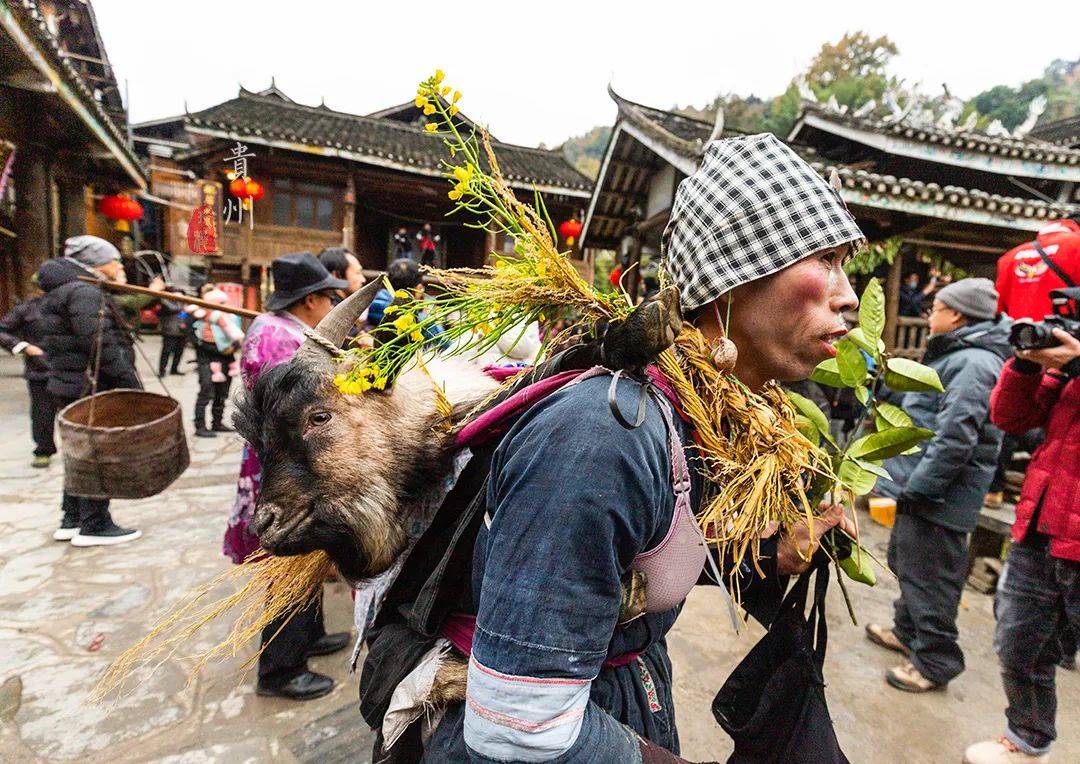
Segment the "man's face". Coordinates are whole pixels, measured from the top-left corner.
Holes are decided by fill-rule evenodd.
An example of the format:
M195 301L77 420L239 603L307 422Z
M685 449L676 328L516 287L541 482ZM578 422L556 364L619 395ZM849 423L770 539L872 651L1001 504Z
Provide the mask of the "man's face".
M962 315L949 307L941 300L935 299L930 313L928 317L928 322L931 335L943 334L955 330L967 322Z
M836 355L835 343L847 333L847 327L842 314L857 307L858 300L843 269L851 246L843 245L815 253L776 273L735 288L731 294L730 336L738 348L738 361L734 372L746 383L754 387L768 380L793 381L805 379L820 362Z
M98 272L107 280L119 283L127 283L126 274L120 260L113 260L100 266L95 266L94 270Z
M346 256L348 263L344 276L348 282L347 293L352 294L356 292L363 287L366 282L359 260L352 253L347 253Z
M333 294L325 291L315 293L305 298L306 304L310 311L311 325L316 325L332 310L334 305Z

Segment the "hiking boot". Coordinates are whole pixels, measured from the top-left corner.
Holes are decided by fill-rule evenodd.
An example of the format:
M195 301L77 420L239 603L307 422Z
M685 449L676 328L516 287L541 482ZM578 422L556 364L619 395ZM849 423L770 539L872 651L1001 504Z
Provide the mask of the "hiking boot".
M913 693L922 693L946 688L944 684L937 684L924 677L919 670L910 663L905 663L894 667L886 672L886 682L894 688Z
M51 457L48 455L35 455L32 460L31 465L34 468L41 469L48 468L50 465Z
M1003 491L998 491L994 492L989 492L985 495L984 502L985 507L994 509L1001 508L1004 502L1004 495Z
M319 656L331 654L339 651L345 648L350 642L351 632L338 632L324 635L313 644L308 653L309 656Z
M309 700L325 696L333 690L334 680L327 676L314 672L307 671L282 684L266 684L260 680L256 689L256 693L261 696L275 696L295 700Z
M964 764L1043 764L1049 761L1049 754L1033 755L1021 751L1018 746L1004 736L974 744L966 749L963 760Z
M891 628L888 628L876 623L870 623L865 628L865 632L868 639L872 642L887 649L906 655L910 653L909 649L899 639Z
M216 438L216 433L206 428L205 425L200 425L196 427L194 434L198 437L207 438Z
M212 427L212 431L216 433L231 433L236 431L234 429L226 425L222 422L215 422Z
M141 531L134 529L125 529L110 522L110 525L101 529L90 531L79 530L71 539L71 545L77 547L85 547L115 545L132 541L141 537Z

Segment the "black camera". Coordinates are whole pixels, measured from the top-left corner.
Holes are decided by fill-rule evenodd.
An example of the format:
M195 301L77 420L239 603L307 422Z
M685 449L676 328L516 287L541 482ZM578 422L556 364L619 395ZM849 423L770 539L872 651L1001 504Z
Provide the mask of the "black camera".
M1050 291L1053 313L1039 323L1021 322L1014 323L1010 332L1010 342L1016 349L1025 350L1054 347L1061 344L1051 331L1055 328L1061 329L1080 340L1080 286Z

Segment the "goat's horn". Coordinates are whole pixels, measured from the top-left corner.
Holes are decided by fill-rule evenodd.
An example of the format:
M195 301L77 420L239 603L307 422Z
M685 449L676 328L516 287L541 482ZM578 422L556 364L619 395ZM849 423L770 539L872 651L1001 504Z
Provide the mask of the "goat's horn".
M375 295L383 286L382 280L373 280L358 291L347 297L330 311L318 324L315 331L334 345L340 347L345 341L356 322L371 303ZM297 358L319 359L324 360L330 357L328 350L310 337L303 344L296 354Z

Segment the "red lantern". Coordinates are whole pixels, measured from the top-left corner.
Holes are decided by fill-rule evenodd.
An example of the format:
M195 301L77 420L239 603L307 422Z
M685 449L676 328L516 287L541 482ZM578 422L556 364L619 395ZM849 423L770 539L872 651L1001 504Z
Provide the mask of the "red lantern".
M566 241L568 246L573 246L574 242L581 232L583 227L581 223L575 219L568 219L560 224L559 229L559 233Z
M245 187L245 196L256 202L263 197L265 192L261 184L253 180L247 180Z
M120 209L121 215L121 219L129 221L139 220L143 217L144 213L142 205L134 199L124 199L124 203Z
M119 220L124 218L121 212L125 202L129 200L119 195L110 195L102 198L99 203L98 208L100 213L111 220Z
M230 182L229 186L229 190L232 195L238 198L244 198L247 194L247 180L243 177L237 177Z

